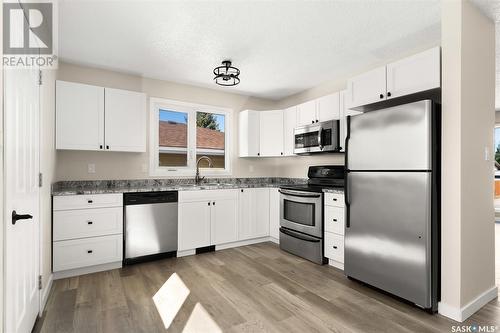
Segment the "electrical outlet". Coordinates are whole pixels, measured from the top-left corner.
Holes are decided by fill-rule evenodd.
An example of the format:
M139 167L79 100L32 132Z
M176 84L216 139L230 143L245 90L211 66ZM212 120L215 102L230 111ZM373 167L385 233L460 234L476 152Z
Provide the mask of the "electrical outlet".
M253 173L254 171L254 166L253 165L249 165L249 172Z
M144 163L143 165L142 163L141 170L143 173L147 173L148 171L148 165Z
M88 164L88 169L87 169L89 174L94 174L96 172L95 165L96 164L90 163L92 164Z

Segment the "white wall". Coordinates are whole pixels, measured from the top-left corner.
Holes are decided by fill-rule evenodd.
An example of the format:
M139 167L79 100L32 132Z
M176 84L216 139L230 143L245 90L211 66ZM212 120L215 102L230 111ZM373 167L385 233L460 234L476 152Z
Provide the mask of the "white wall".
M440 313L460 321L465 319L486 302L497 295L495 284L495 262L493 188L493 138L495 118L494 107L495 95L495 45L494 24L467 0L443 1L442 12L442 106L443 118L442 137L442 272ZM485 161L485 148L489 153L489 159Z
M234 177L248 177L275 176L275 170L276 158L262 159L238 158L237 136L238 112L245 109L267 110L275 107L275 101L256 98L204 88L151 79L99 69L80 66L59 62L58 79L69 81L144 92L150 97L158 97L201 104L225 107L233 109L232 138L231 146L232 150L232 172ZM81 151L57 151L57 165L56 180L83 180L106 179L135 179L148 178L148 172L143 172L142 167L150 161L148 153L89 152ZM94 163L96 167L96 174L87 174L87 163ZM148 107L146 112L150 112Z

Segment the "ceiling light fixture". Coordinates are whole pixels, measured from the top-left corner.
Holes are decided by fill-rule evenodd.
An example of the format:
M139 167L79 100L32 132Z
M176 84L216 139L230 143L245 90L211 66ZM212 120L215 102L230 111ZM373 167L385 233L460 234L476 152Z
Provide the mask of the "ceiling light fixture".
M232 64L230 60L222 60L222 66L217 66L219 67L214 68L213 72L215 76L214 79L217 84L223 86L234 86L240 83L239 75L240 71L238 68L231 66Z

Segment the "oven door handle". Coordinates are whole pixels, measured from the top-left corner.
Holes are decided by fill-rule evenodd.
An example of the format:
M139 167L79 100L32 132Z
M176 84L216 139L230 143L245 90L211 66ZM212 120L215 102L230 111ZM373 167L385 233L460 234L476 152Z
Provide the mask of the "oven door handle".
M280 232L294 238L296 238L304 241L318 243L316 242L320 242L320 239L315 238L304 235L290 230L282 227L279 228Z
M286 195L298 197L311 198L320 198L321 196L321 194L311 194L313 195L303 194L302 193L298 194L297 192L292 192L284 191L280 189L279 192L280 193Z

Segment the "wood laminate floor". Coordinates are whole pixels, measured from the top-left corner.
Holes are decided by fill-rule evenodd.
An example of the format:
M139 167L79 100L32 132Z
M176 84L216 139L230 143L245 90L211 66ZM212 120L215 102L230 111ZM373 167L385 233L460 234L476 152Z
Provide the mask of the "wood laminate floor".
M130 266L119 269L55 281L44 314L35 327L35 332L213 332L388 332L450 332L456 323L439 315L432 315L345 277L342 272L330 266L320 266L284 252L271 242L180 258L175 258ZM461 325L487 325L500 326L500 305L495 299ZM160 312L167 323L172 319L167 331ZM152 299L156 293L157 303Z

